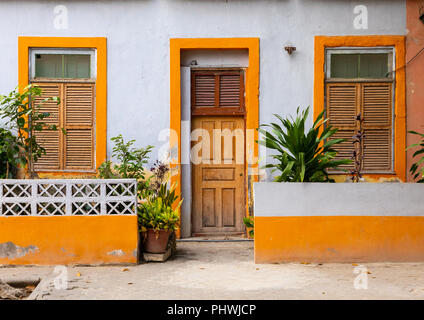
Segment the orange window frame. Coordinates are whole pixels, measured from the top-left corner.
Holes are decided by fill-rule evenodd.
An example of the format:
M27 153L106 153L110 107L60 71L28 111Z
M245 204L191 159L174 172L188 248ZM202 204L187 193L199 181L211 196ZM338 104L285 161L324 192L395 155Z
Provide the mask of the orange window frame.
M29 84L29 52L31 48L85 48L96 49L97 53L96 59L97 61L97 67L96 71L97 77L96 81L95 120L95 162L96 170L106 159L107 135L107 39L104 37L30 37L22 36L18 38L18 85L21 90ZM43 175L43 173L61 176L72 175L87 175L87 172L79 172L81 171L72 172L64 171L50 172L37 171L38 174Z
M405 36L382 36L374 35L372 36L315 36L314 51L314 119L325 109L325 48L348 47L394 47L395 51L395 70L396 74L394 83L395 89L394 110L395 116L393 125L394 137L394 174L364 174L364 178L370 180L384 178L397 178L402 181L406 181L406 114L405 87Z

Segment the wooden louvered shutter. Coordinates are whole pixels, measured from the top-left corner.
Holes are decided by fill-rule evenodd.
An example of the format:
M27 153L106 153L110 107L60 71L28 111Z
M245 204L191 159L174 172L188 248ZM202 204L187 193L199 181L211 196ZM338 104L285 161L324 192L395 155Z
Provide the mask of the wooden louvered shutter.
M327 116L331 125L340 129L332 138L343 138L348 140L334 147L338 152L337 158L351 159L354 148L352 137L359 128L355 116L361 112L364 119L363 126L364 131L363 148L363 172L387 172L392 170L392 83L328 83L326 94ZM351 168L353 164L344 167Z
M196 108L211 107L215 107L216 103L215 98L215 75L211 74L194 74L194 107Z
M329 124L338 129L337 133L333 135L333 139L343 138L347 140L345 142L338 144L333 147L338 153L336 159L351 159L354 148L352 141L352 138L355 133L356 127L355 117L359 112L358 108L359 102L358 91L359 93L359 85L352 83L347 84L343 83L331 83L327 85L326 99L327 97L327 116L329 119ZM346 169L353 168L353 164L341 166L341 167Z
M364 164L364 171L390 171L392 167L392 83L371 83L369 84L362 84L361 92L362 96L362 106L364 121Z
M37 143L44 148L45 148L46 154L41 156L34 164L34 170L46 169L53 170L60 169L60 132L57 130L43 130L41 131L34 131L33 134L35 135ZM49 113L49 117L43 119L42 122L59 127L60 123L60 106L54 101L47 101L42 104L41 103L44 99L54 97L60 97L61 93L61 84L55 83L35 83L42 89L42 95L33 99L33 104L36 106L41 106L36 110L39 112L45 112Z
M198 115L237 114L244 114L244 78L242 70L196 70L192 72L192 84L191 88L192 94L192 115Z
M93 153L94 149L93 124L94 100L94 84L68 83L64 85L64 127L66 130L66 134L64 137L64 169L93 169Z

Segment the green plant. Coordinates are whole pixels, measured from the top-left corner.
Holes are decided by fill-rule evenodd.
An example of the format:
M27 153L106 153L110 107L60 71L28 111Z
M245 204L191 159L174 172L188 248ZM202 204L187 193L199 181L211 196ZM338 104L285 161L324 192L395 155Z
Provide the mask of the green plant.
M135 140L132 140L125 142L121 134L110 139L115 144L112 150L112 156L118 160L118 163L114 164L109 159L101 164L98 169L100 178L106 179L121 178L134 178L138 180L145 180L145 171L144 167L147 162L148 156L153 147L149 145L145 148L137 148L133 147Z
M12 134L9 130L0 127L0 179L4 179L15 178L18 166L21 164L19 154L20 148L16 136Z
M249 217L251 216L247 217L243 217L243 222L246 227L246 228L250 228L249 232L248 232L250 237L253 238L254 236L254 222L253 217Z
M140 231L144 232L148 230L153 230L157 232L161 230L172 231L172 232L178 229L179 225L179 217L178 210L182 203L182 199L178 204L176 208L166 205L160 197L145 202L140 204L138 208L138 219Z
M421 157L418 161L411 165L409 172L412 174L414 179L418 178L417 182L420 183L424 183L424 168L422 165L424 162L424 156L421 156ZM420 147L420 149L414 152L413 157L414 158L424 154L424 134L419 133L415 131L408 131L409 133L417 135L421 137L420 141L417 143L410 145L406 150L417 147Z
M140 196L142 199L146 199L153 202L157 198L161 198L166 206L172 206L179 197L176 193L176 184L171 185L170 187L168 186L169 174L170 169L168 165L160 161L156 161L150 170L152 174L149 178L144 181L140 188Z
M258 143L270 149L275 150L276 154L270 156L277 162L264 166L267 168L273 168L272 172L279 171L280 173L274 180L278 182L332 182L327 173L327 169L337 169L341 165L352 163L350 159L345 159L335 160L337 152L331 147L346 140L342 139L330 139L338 130L328 125L324 126L328 119L324 119L323 112L319 114L309 131L305 132L305 125L309 112L309 107L300 113L298 107L296 118L283 118L275 113L274 115L282 124L272 123L263 125L257 130L265 137ZM265 127L270 129L270 131L263 130L261 127Z
M352 177L351 178L352 182L358 183L362 177L363 162L364 158L363 147L363 140L365 136L364 132L363 127L364 118L362 116L360 112L355 118L358 124L359 128L357 131L356 135L352 137L354 146L354 149L352 153L352 159L354 164L353 168L351 172Z
M59 104L59 97L51 97L44 99L38 104L32 102L41 96L42 92L41 88L31 84L24 88L20 93L17 87L7 95L0 95L0 115L2 119L6 119L6 126L17 132L17 142L20 148L18 152L17 161L22 164L26 165L30 178L34 177L33 165L40 157L46 153L45 149L37 143L36 137L34 134L35 131L49 130L57 130L57 125L50 125L44 121L50 114L46 112L40 112L40 106L48 101L54 101Z

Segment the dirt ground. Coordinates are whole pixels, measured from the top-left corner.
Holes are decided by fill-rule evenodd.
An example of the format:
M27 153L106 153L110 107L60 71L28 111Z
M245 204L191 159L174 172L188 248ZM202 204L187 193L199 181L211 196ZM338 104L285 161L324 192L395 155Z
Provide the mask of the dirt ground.
M74 266L66 268L68 283L68 289L54 289L54 267L0 267L0 278L5 282L18 279L44 279L36 289L37 295L30 298L45 299L424 299L424 263L374 263L358 265L354 264L306 264L296 263L259 265L253 264L253 242L178 242L177 254L165 263L147 263L134 266L108 266L88 267Z

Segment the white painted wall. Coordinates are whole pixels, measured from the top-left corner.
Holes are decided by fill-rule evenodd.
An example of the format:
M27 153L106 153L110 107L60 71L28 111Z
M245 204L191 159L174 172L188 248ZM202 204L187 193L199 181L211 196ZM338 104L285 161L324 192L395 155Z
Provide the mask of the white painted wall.
M254 213L256 217L319 216L424 216L424 185L412 183L294 183L260 182L254 184Z
M17 85L18 77L18 36L105 36L108 42L108 139L122 133L126 139L136 139L139 145L151 144L159 147L163 142L158 141L159 132L169 126L169 39L176 37L260 37L260 122L269 122L272 118L272 113L291 114L300 106L312 105L313 89L313 35L333 35L406 34L406 12L404 0L369 0L362 3L368 7L368 30L356 30L353 23L355 15L353 11L358 2L345 0L157 0L52 1L42 0L15 1L2 0L0 4L0 93L6 93ZM68 11L68 29L54 29L54 8L58 5L65 5ZM287 43L297 47L296 52L290 56L282 49ZM112 151L108 141L108 155Z

